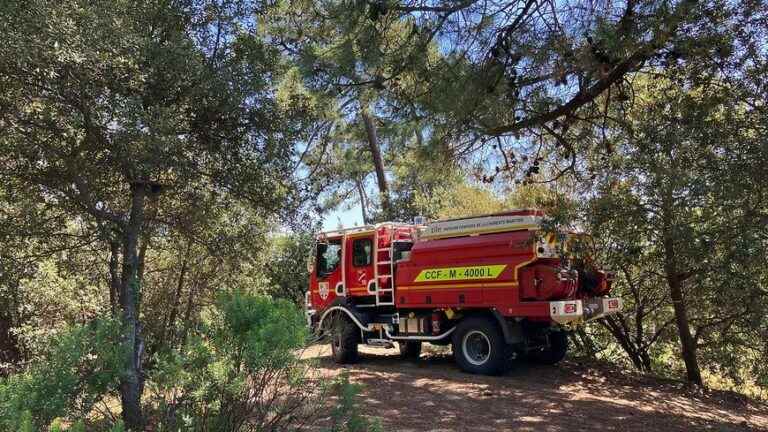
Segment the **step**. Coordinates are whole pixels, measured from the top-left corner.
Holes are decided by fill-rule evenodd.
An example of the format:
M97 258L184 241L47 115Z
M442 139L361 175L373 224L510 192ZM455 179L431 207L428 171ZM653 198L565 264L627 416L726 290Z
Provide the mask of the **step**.
M392 263L393 262L388 260L386 261L380 261L376 264L379 265L386 265L384 264L388 265Z
M377 347L390 348L394 348L394 345L392 341L385 339L368 339L367 341L367 345Z

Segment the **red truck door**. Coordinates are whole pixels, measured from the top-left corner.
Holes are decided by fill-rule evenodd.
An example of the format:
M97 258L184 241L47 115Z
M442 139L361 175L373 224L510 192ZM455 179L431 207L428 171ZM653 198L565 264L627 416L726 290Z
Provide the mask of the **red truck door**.
M345 261L347 276L346 282L348 291L351 295L358 296L373 294L369 289L374 289L372 282L374 278L373 262L374 238L374 232L363 236L348 237L346 246Z

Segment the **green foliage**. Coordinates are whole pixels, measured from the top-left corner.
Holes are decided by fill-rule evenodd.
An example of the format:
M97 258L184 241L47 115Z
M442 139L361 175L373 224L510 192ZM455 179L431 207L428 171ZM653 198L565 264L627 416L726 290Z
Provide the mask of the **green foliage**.
M78 420L67 430L70 432L85 432L86 430L84 422L82 420Z
M87 272L81 272L80 266L83 262L78 262L82 257L61 254L59 262L49 259L39 262L33 277L21 280L17 295L19 304L16 312L20 322L16 322L13 331L17 338L26 358L35 359L43 355L52 337L74 324L84 324L105 315L107 311L108 301L106 294Z
M0 327L0 350L11 344L12 361L19 362L19 351L36 355L41 338L59 327L106 315L121 316L127 321L123 335L134 351L126 354L129 377L135 377L145 360L142 346L150 353L179 342L199 320L200 305L209 303L216 288L227 277L240 280L227 286L246 285L261 247L268 229L296 215L302 208L309 183L293 184L298 144L310 139L314 110L285 73L287 64L264 36L253 30L255 15L269 8L265 2L235 1L212 8L206 2L138 2L122 0L108 2L35 0L27 3L3 2L0 27L5 42L0 49L0 183L0 215L12 225L0 231L3 245L20 246L19 257L0 259L0 266L12 265L30 284L24 287L18 280L0 280L0 317L12 324ZM128 428L141 428L141 378L126 380L121 387L125 420ZM61 313L50 312L47 306L56 305L57 286L63 288ZM194 248L184 260L168 256L194 242ZM140 308L146 297L166 300L144 311ZM47 294L25 304L25 296L40 290ZM154 248L167 253L153 266ZM142 279L154 272L151 289ZM177 273L177 284L167 283Z
M618 343L636 367L677 374L682 367L667 284L670 276L680 277L700 360L710 375L735 383L766 385L766 213L766 118L765 5L755 1L649 2L597 5L590 1L555 2L549 10L475 1L445 2L368 1L184 2L35 0L0 4L0 219L0 373L21 371L0 382L0 419L3 429L40 430L54 417L85 418L94 402L114 388L122 366L113 324L97 318L120 315L119 289L133 287L146 350L143 359L165 429L242 430L245 417L258 429L274 414L287 426L308 415L322 391L296 353L304 341L303 318L295 308L306 289L305 260L312 242L308 233L282 234L284 227L310 228L307 212L359 201L369 220L469 216L515 207L543 207L560 223L576 222L593 234L592 250L606 267L619 271L615 291L625 299L626 313L589 329L603 356L618 359ZM370 190L373 166L360 113L368 109L379 136L393 208L386 215ZM338 427L358 430L369 426L355 412L354 387L345 376L335 417ZM133 183L151 184L137 241L128 241L126 225ZM512 183L523 174L526 179L511 190L478 185L477 165ZM137 269L123 270L135 251L140 258ZM241 290L216 299L223 286ZM266 293L279 302L243 293Z
M491 137L501 137L500 145L520 146L528 140L538 140L549 130L567 136L567 129L591 128L603 119L604 107L622 107L633 91L627 77L636 71L649 72L678 61L698 62L698 71L702 77L741 64L725 59L739 51L734 47L760 45L762 32L742 32L743 27L754 28L765 15L764 7L749 0L727 4L717 0L701 2L626 2L619 5L594 5L589 0L556 4L544 16L534 3L524 3L513 11L503 2L490 4L475 0L456 2L355 2L324 0L276 2L276 9L264 19L267 32L283 41L285 53L293 58L304 76L307 87L329 97L338 98L344 108L367 104L377 107L376 114L384 123L423 122L419 130L452 147L451 153L469 153L498 144ZM543 147L553 153L569 149L563 157L570 160L574 149L594 148L595 142L569 142L566 147L558 140L549 140ZM531 152L538 155L543 146L537 144ZM534 158L518 165L534 166Z
M274 300L265 296L254 296L238 291L221 295L201 332L193 337L179 350L164 352L158 355L152 379L152 391L159 407L164 430L231 431L260 430L280 430L295 425L311 416L321 393L321 385L311 378L311 366L299 360L298 353L307 341L307 332L301 311L288 300Z
M80 418L88 414L94 405L104 397L114 392L123 367L124 349L119 337L120 326L117 321L97 320L85 325L75 326L50 339L50 345L40 360L36 361L27 371L13 375L0 382L0 427L4 430L13 430L26 422L32 421L37 428L47 427L56 417Z
M307 261L313 250L314 238L311 232L297 232L288 234L277 234L273 239L267 259L263 266L264 272L269 281L266 292L274 298L286 299L301 307L304 301L304 295L308 290L308 278L306 272Z
M455 218L499 212L505 208L503 201L487 188L463 182L458 184L450 184L446 187L438 188L431 196L420 196L417 201L424 207L432 210L428 213L435 219Z
M625 344L630 357L645 356L645 367L680 369L680 357L663 355L679 345L672 305L668 298L674 280L682 286L696 357L713 375L726 377L737 383L765 380L764 344L766 324L764 312L768 306L765 286L767 275L762 264L768 254L764 233L768 227L764 214L768 204L762 192L768 185L762 168L768 163L768 136L756 125L765 120L765 110L745 104L731 105L740 90L721 81L698 87L687 70L669 71L670 80L638 80L638 102L629 113L630 129L613 134L615 152L597 186L595 197L587 202L585 210L603 262L619 270L617 293L626 299L629 314L607 321L608 329Z
M294 351L303 346L308 336L306 326L300 310L286 300L273 300L267 297L252 296L237 292L232 294L225 294L218 300L218 317L214 318L210 336L213 345L233 356L242 360L247 368L254 371L278 365L285 365L295 360Z
M18 428L19 432L34 432L35 430L31 413L29 410L26 410L21 413L18 423ZM9 431L12 430L9 426L8 428ZM10 421L14 419L9 418ZM19 413L13 413L14 415Z

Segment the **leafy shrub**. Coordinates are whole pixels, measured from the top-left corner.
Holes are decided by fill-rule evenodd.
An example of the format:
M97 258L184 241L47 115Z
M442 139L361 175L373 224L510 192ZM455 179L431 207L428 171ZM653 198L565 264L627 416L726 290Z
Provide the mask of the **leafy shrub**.
M45 430L56 417L81 418L90 412L94 405L117 386L125 356L119 338L119 322L98 319L87 325L72 327L51 341L42 359L29 367L27 371L10 376L0 382L0 430L17 431L34 425L35 430Z
M297 353L304 345L308 336L301 311L288 301L235 292L220 296L207 323L198 334L190 338L182 349L163 353L156 360L151 386L159 411L161 430L232 431L262 431L285 430L308 421L312 416L323 390L319 380L313 379L313 366L300 360Z
M328 432L359 432L380 430L377 424L373 424L360 415L356 400L360 385L351 384L347 375L332 381L323 378L313 362L302 360L300 354L309 337L302 314L290 301L236 292L220 296L214 308L207 311L205 323L180 349L164 351L153 359L146 386L150 391L148 419L158 431L280 431L300 429L324 417L323 422L330 421ZM89 325L73 327L51 342L42 360L27 369L0 382L0 431L35 431L42 430L75 432L86 430L84 421L98 401L113 394L117 386L124 357L119 338L119 322L95 321ZM117 422L109 432L124 432L123 423ZM66 418L71 426L64 428L58 418ZM109 428L107 420L99 429Z
M18 421L18 428L19 432L34 432L34 427L31 412L29 411L23 411Z

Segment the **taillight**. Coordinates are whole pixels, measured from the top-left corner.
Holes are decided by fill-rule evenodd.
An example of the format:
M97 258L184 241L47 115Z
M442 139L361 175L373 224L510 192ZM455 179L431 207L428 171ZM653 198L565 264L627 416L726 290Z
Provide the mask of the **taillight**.
M566 303L564 306L564 312L567 313L575 313L577 310L577 305L574 303Z

